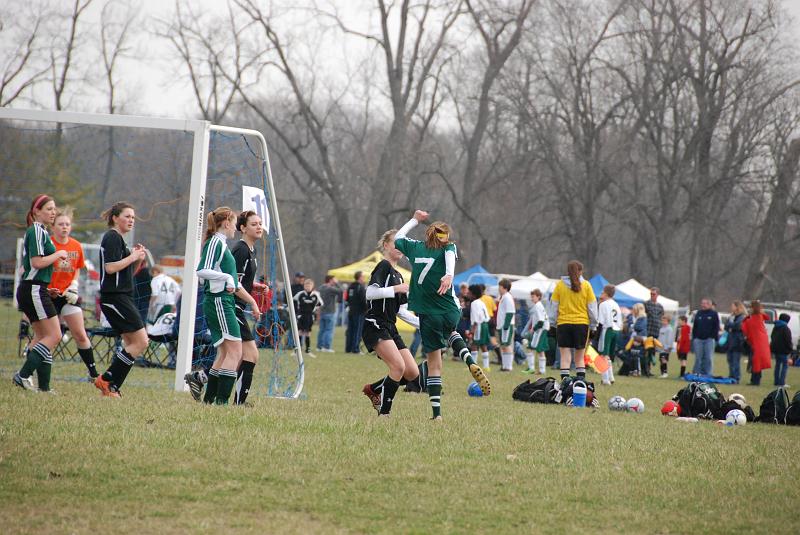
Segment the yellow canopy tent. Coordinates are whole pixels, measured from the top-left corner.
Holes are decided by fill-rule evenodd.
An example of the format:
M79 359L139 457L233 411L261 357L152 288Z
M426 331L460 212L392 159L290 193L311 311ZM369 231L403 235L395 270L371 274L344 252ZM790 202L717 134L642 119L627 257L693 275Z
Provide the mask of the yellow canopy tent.
M355 273L359 271L363 272L367 281L372 271L379 262L384 258L380 252L376 251L369 255L351 264L328 270L327 274L335 277L339 282L353 282ZM408 332L414 332L414 327L403 321L398 318L397 325L399 331ZM407 269L397 266L397 269L403 277L404 281L409 282L412 274Z

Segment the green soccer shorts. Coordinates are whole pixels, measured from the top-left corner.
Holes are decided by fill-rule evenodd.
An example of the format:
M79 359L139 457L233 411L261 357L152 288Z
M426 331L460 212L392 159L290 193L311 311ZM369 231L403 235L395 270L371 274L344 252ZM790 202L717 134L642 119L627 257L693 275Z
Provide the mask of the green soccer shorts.
M204 294L203 308L207 325L210 332L213 345L217 347L225 340L241 341L241 335L239 325L235 313L235 303L233 294L217 295Z
M428 353L447 348L447 341L451 333L456 330L457 325L461 315L459 310L453 310L444 313L436 314L419 314L420 330L423 352Z

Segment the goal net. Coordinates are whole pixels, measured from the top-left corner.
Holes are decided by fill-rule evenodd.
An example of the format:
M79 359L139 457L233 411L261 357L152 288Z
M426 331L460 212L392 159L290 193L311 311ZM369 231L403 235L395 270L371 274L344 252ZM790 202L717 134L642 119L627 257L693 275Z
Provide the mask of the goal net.
M7 109L0 108L0 209L3 213L0 237L0 373L6 377L21 365L20 355L33 332L16 306L14 296L26 213L33 197L43 192L55 197L57 205L74 208L72 236L82 243L87 265L80 278L81 306L99 370L104 370L120 340L99 312L99 243L106 227L99 214L116 201L129 201L136 209L136 226L126 237L129 244L142 243L149 249L149 259L135 270L134 297L148 330L150 344L125 385L168 386L184 391L183 375L192 369L209 368L217 353L210 343L195 268L199 260L207 212L223 205L238 211L251 208L261 215L265 228L264 240L256 246L259 261L256 279L265 285L256 295L264 313L257 323L251 320L260 354L252 391L275 397L297 398L303 390L304 369L291 296L286 300L290 285L266 142L257 131L217 126L204 121ZM63 339L54 352L54 380L84 380L86 375L73 338L65 327ZM151 286L153 264L179 284L180 293L177 303L161 306L159 289Z

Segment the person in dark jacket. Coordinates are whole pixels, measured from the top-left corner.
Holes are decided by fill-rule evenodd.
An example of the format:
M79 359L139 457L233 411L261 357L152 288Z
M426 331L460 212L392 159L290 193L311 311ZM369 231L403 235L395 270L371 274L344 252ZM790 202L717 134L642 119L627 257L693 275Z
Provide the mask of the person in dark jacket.
M345 352L359 354L362 331L363 321L366 310L366 290L364 282L365 278L361 271L357 271L354 275L354 281L349 286L347 290L348 322L346 332L346 337Z
M729 377L739 383L741 377L740 366L742 354L744 350L744 336L742 332L741 325L747 314L746 309L741 301L734 301L731 305L731 314L727 320L725 326L725 330L727 334L727 358L729 369Z
M774 381L774 386L785 386L785 382L788 364L789 355L792 351L792 336L788 324L790 320L790 316L783 312L775 322L771 337L770 348L775 360Z
M692 329L692 348L695 355L695 362L693 368L693 373L699 375L712 375L713 363L713 355L715 346L720 333L720 322L718 313L713 309L711 300L707 298L701 299L700 309L695 314Z

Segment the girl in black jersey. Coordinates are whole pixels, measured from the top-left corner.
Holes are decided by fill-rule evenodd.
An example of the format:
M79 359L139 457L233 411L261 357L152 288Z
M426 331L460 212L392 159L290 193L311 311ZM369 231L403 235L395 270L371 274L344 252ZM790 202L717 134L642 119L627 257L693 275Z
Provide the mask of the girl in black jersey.
M141 356L149 343L143 321L133 298L133 273L135 265L146 259L146 248L141 244L136 244L132 250L128 248L123 237L134 228L135 214L133 206L124 202L118 202L102 214L110 228L104 235L101 242L100 271L101 275L100 298L101 309L111 327L121 335L124 347L118 347L107 371L95 379L95 385L106 397L120 397L120 389L137 357Z
M368 306L363 325L362 338L369 352L375 351L378 357L387 365L389 372L387 376L372 384L365 385L362 391L368 396L379 416L388 416L391 410L393 399L399 386L404 383L419 382L421 374L411 353L406 347L396 328L397 315L418 329L419 319L407 309L407 295L410 288L396 268L396 263L404 255L394 247L394 237L397 230L393 229L384 233L377 246L383 250L384 259L379 262L372 272L366 294Z
M237 219L236 228L241 234L241 239L230 249L235 261L240 285L247 293L248 300L235 294L235 311L241 334L243 359L239 368L238 377L234 398L235 404L245 404L252 383L254 368L258 361L258 349L249 323L245 314L245 308L249 304L255 312L258 308L251 295L254 279L258 267L255 246L256 242L262 238L263 232L261 218L251 209L240 214Z

